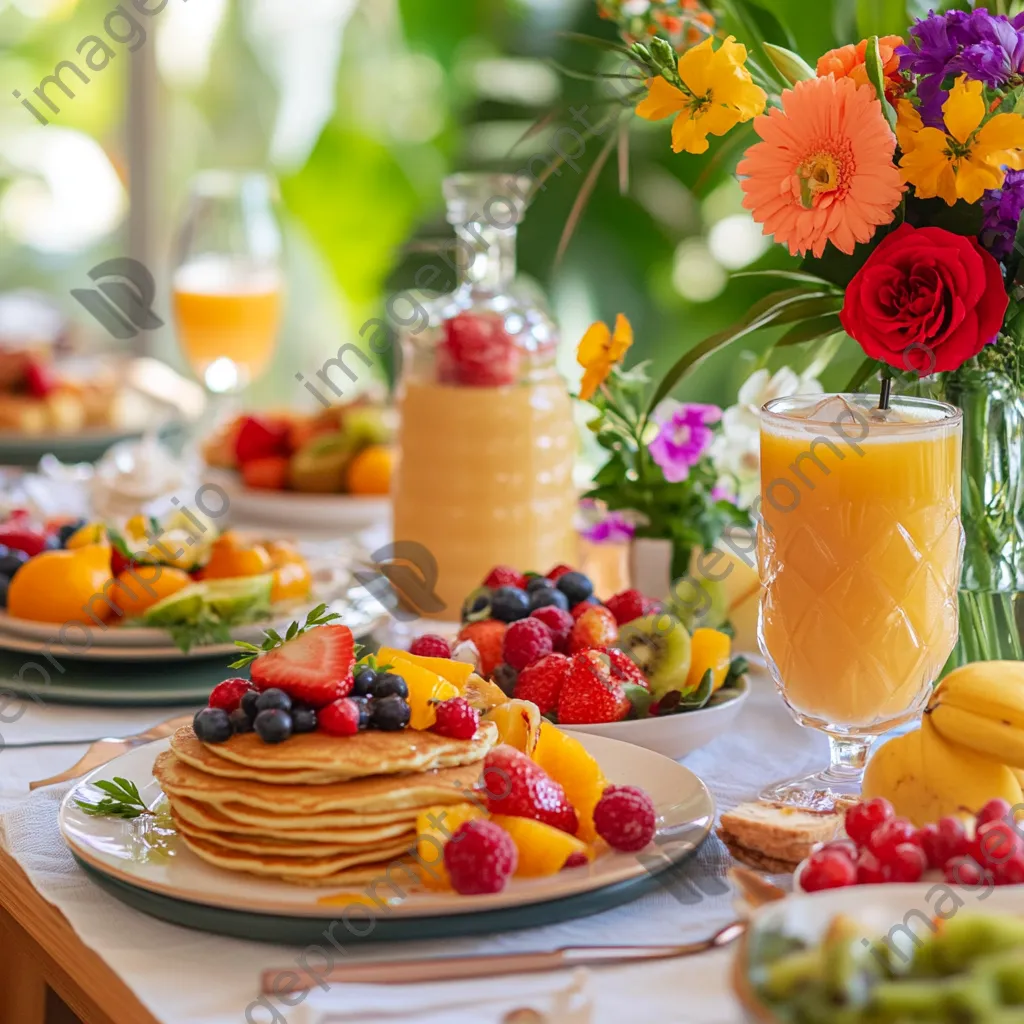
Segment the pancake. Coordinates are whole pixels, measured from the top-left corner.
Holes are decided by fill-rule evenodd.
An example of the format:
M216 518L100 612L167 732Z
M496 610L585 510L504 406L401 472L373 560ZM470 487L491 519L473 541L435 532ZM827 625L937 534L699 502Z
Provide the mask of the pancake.
M220 763L189 730L180 730L172 739L173 751L162 752L154 762L153 773L168 796L181 795L204 803L215 803L221 808L241 804L258 812L266 812L280 821L285 816L298 822L298 827L308 828L310 817L337 813L339 826L373 824L372 815L407 813L436 804L462 803L479 781L482 769L480 763L401 776L384 776L318 785L306 785L232 780L206 771L208 764L218 767ZM328 825L328 819L317 817L317 825ZM341 817L342 812L353 814L351 819ZM254 814L258 822L262 816Z
M411 831L386 841L354 848L330 843L321 843L296 837L288 839L248 836L216 832L195 826L176 813L172 807L171 817L179 835L204 841L226 850L248 853L261 857L299 859L303 861L337 859L340 869L382 859L392 859L408 852L415 842L415 833Z
M191 851L206 862L229 871L243 871L265 877L277 878L296 884L316 886L347 886L380 883L377 887L386 895L393 892L392 886L386 880L391 877L405 891L414 884L410 872L418 873L414 858L399 856L347 864L341 857L311 858L304 860L253 854L228 849L219 844L182 833L182 839Z
M235 822L225 816L214 806L205 806L190 799L176 796L169 798L172 810L176 818L195 829L210 833L212 838L225 834L236 836L255 836L310 845L329 844L338 852L350 852L393 841L397 838L408 838L415 834L415 816L409 816L406 820L379 825L371 825L364 827L327 829L283 827L268 818L265 824L255 825Z
M494 722L482 722L471 740L454 739L428 731L408 729L393 732L369 729L341 739L318 731L292 736L286 743L266 744L256 733L236 734L224 743L203 745L219 758L258 771L314 771L326 773L337 781L361 778L369 776L421 772L441 767L454 767L480 761L497 742L498 730ZM178 732L192 733L191 727L186 726Z

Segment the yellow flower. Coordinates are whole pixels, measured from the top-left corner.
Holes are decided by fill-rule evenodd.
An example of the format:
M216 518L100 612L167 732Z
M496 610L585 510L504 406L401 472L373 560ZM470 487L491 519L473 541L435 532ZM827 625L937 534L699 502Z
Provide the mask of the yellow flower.
M682 89L660 76L648 80L648 95L636 106L636 114L648 120L659 120L675 115L672 130L672 147L674 152L704 153L709 148L708 135L722 136L738 123L751 119L765 111L766 93L754 83L744 65L748 52L730 36L714 51L711 37L685 52L679 60L677 67Z
M601 321L596 322L588 328L578 346L577 361L584 369L579 398L588 401L604 382L615 365L620 362L633 342L633 331L629 321L623 314L617 314L614 333Z
M904 180L913 185L919 198L940 197L951 206L959 199L972 203L977 202L987 189L997 189L1002 186L1006 167L1017 169L1024 167L1024 118L1016 114L997 114L984 123L986 106L982 93L983 85L980 81L968 82L965 76L959 76L943 108L945 131L931 127L913 128L909 117L900 112L904 123L900 139L904 155L900 162Z
M914 135L923 129L924 125L919 112L910 100L902 98L897 101L897 123L895 132L899 146L903 154L909 153L914 147Z

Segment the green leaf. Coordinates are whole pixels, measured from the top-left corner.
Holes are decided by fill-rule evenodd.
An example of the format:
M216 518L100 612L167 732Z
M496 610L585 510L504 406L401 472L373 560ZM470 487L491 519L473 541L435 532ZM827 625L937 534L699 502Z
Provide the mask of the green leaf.
M632 707L633 713L636 718L644 718L648 717L650 707L654 699L648 689L638 684L626 684L623 688L624 692Z
M908 21L906 0L857 0L856 7L857 30L860 38L866 38L870 36L895 35L904 36L907 32Z
M705 706L710 699L713 691L713 670L709 668L705 672L696 690L683 696L680 702L680 707L684 710L696 710Z
M880 54L878 35L872 35L868 42L865 58L865 64L868 78L872 85L881 104L882 110L891 130L895 132L897 120L896 111L886 97L885 92L885 76Z
M792 85L802 81L816 78L816 71L796 53L789 49L766 42L762 44L772 63L781 75Z
M791 328L775 343L775 347L785 347L831 336L841 329L838 312L829 312L808 319Z
M867 357L860 365L851 378L844 389L847 393L857 392L863 384L878 372L881 365L877 360Z
M760 270L736 272L731 276L731 280L743 278L764 277L773 277L816 286L820 288L830 289L838 294L842 291L825 278L805 272L776 269L764 269Z
M773 14L757 3L747 0L720 0L719 6L725 14L736 26L738 38L747 44L749 49L753 50L752 57L756 57L758 51L763 52L768 59L768 67L783 88L788 87L790 83L777 69L765 47L765 43L772 43L778 46L796 49L796 42L783 24Z

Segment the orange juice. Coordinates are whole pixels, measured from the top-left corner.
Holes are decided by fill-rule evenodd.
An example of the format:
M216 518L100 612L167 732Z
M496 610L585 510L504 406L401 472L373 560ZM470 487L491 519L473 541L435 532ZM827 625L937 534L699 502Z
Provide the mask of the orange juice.
M214 390L232 390L253 380L265 370L273 354L281 313L281 286L277 271L267 269L253 269L221 259L205 259L186 264L175 273L173 284L173 308L180 345L195 373ZM219 379L232 378L226 387L218 387L217 369L208 374L212 366L221 360L228 361L219 372Z
M422 543L438 562L436 592L446 607L434 617L457 621L462 603L496 564L543 572L561 562L574 564L577 555L574 522L577 499L572 472L578 442L568 389L558 376L547 380L499 387L461 387L444 384L408 382L399 400L400 422L397 444L400 456L393 481L395 539Z
M870 419L871 396L857 396L854 410L835 398L777 399L762 410L759 558L762 587L758 638L780 691L801 722L836 733L875 733L918 712L955 643L958 628L957 595L963 534L960 521L960 418L950 407L914 399L894 399L891 423Z

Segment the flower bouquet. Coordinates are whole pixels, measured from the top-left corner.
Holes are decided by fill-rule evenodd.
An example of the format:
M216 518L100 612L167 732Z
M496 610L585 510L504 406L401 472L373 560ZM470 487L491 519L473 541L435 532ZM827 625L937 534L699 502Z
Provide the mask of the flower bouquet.
M780 278L782 287L753 306L737 324L702 341L681 356L654 391L658 402L706 355L763 329L779 328L773 345L815 347L819 366L834 357L850 337L865 354L846 390L860 390L881 374L886 392L892 384L956 404L964 411L963 520L967 538L961 594L961 634L954 660L1024 659L1018 616L1024 613L1024 514L1024 400L1021 389L1024 311L1024 18L976 10L939 10L909 26L906 36L874 36L823 54L812 65L783 44L789 37L767 9L746 0L721 0L724 15L743 42L711 23L699 43L658 31L630 44L637 86L628 99L636 115L647 120L671 119L672 150L701 155L717 137L748 121L759 139L747 148L737 167L746 206L758 224L802 261L792 269L755 272ZM612 481L608 473L596 482L606 501ZM631 487L643 487L639 464Z

